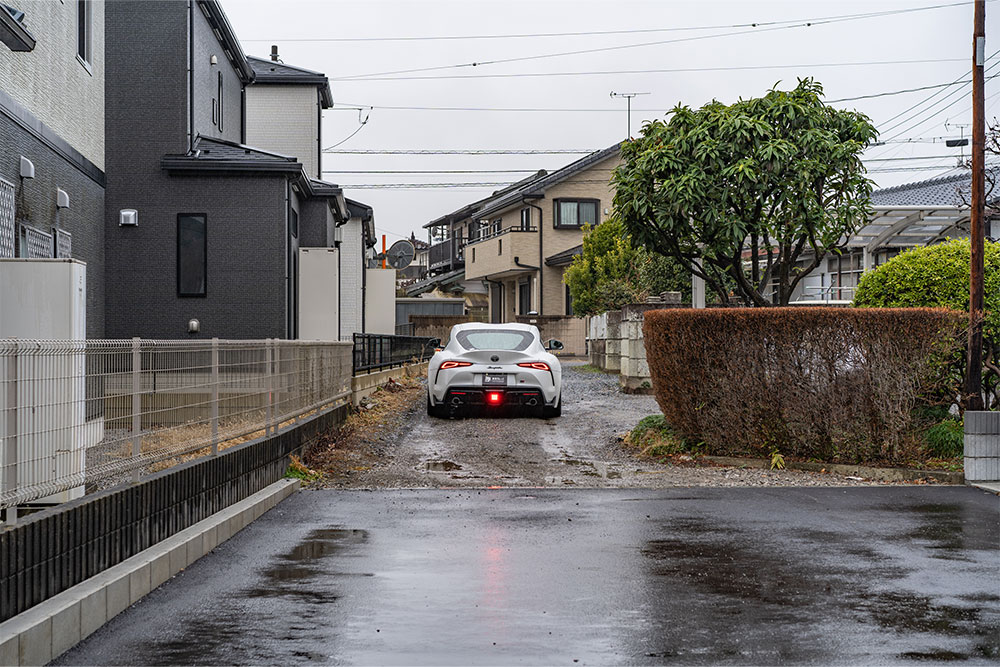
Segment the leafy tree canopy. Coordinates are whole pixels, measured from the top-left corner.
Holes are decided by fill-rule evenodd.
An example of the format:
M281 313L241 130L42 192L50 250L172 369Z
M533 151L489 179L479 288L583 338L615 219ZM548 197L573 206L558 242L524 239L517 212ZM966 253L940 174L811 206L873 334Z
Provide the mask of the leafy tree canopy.
M613 173L615 211L636 243L675 260L689 271L704 278L708 287L725 300L727 277L735 283L735 292L751 305L786 305L802 277L818 266L828 252L837 250L869 217L872 185L861 162L861 153L877 134L868 117L858 112L834 109L822 103L822 85L805 78L791 91L770 90L764 97L738 101L730 106L714 101L697 110L678 105L665 121L647 122L640 138L622 145L622 163Z
M690 274L677 262L633 245L621 222L613 218L585 232L582 252L565 271L564 281L569 286L575 314L591 315L617 309L626 304L644 301L647 296L665 291L682 291L682 298L690 298Z

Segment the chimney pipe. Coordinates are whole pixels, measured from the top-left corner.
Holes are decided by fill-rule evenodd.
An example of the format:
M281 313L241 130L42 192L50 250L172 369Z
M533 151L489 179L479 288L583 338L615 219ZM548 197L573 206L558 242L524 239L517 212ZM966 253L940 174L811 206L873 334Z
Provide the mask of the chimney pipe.
M271 55L270 57L272 61L277 62L279 61L278 49L277 45L271 45Z

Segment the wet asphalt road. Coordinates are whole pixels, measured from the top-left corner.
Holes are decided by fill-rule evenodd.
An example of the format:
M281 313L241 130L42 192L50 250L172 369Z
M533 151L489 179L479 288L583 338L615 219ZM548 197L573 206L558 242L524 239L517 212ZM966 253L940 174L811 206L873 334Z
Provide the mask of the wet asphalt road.
M118 617L59 660L58 664L776 664L875 664L933 662L997 663L1000 653L1000 498L962 486L869 488L693 489L563 489L312 491L298 493Z

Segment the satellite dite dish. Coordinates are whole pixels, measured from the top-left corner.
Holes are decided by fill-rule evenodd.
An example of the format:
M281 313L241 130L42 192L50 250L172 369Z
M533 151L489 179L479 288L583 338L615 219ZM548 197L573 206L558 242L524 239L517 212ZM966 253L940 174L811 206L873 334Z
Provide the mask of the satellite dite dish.
M398 270L403 269L410 265L415 256L415 249L412 243L407 240L399 240L392 245L386 253L386 259L391 267Z

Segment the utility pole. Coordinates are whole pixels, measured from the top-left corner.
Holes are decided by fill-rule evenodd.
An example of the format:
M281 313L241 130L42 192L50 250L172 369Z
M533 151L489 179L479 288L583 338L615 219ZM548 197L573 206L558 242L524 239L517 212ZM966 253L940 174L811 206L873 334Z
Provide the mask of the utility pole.
M965 393L966 397L966 410L981 411L984 406L982 395L982 343L984 304L984 235L985 181L984 176L985 144L984 92L985 28L985 0L975 0L974 13L973 55L972 154L971 211L970 311Z
M628 126L626 135L628 139L631 139L631 98L638 96L651 94L647 92L640 92L618 93L613 91L609 94L611 98L621 97L627 99L627 118Z

